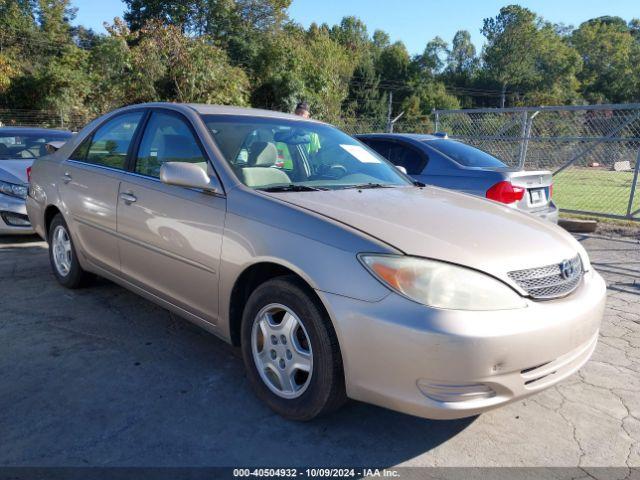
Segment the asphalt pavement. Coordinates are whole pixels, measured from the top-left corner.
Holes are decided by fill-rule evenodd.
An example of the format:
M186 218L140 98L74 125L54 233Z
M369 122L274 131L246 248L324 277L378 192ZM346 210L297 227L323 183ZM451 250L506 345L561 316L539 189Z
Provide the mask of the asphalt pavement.
M594 265L605 277L610 290L599 344L593 357L579 373L541 394L471 419L452 421L429 421L353 401L334 415L307 423L288 422L274 414L251 394L238 353L219 339L118 286L102 279L86 290L68 291L57 284L49 268L46 245L35 238L0 238L0 466L265 466L298 465L425 466L640 466L640 242L628 239L582 236L578 238L590 253Z

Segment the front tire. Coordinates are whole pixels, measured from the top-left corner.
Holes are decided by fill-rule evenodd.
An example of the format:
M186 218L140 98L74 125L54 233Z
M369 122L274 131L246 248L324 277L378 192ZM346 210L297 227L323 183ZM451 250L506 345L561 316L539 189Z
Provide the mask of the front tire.
M49 227L48 237L49 243L49 256L52 269L59 283L67 288L72 289L80 288L86 285L90 279L90 275L80 266L67 224L61 214L56 214Z
M270 280L259 286L250 296L243 313L241 337L242 354L249 381L256 395L278 414L292 420L306 421L339 408L346 399L342 361L337 338L329 318L318 300L304 283L293 275Z

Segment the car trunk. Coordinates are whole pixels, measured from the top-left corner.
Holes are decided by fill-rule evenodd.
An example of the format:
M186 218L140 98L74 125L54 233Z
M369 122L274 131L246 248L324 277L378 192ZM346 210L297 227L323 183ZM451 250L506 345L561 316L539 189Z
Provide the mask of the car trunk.
M547 171L511 171L506 173L510 182L517 187L525 188L525 192L523 198L517 203L517 207L524 211L536 211L548 208L551 200L552 190L552 183L553 181L551 172Z
M5 159L0 159L0 179L11 183L22 184L28 183L27 168L33 165L33 159Z

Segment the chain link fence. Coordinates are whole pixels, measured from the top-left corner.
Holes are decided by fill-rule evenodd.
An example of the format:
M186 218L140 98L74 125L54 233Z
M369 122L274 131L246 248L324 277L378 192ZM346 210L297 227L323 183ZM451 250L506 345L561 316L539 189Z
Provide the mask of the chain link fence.
M353 117L347 118L343 117L336 119L321 119L338 127L344 131L352 135L370 133L386 133L390 131L397 133L432 133L435 128L435 123L432 116L417 119L407 120L401 119L390 125L388 119L378 118L373 118Z
M0 127L37 127L77 131L90 121L91 117L86 114L81 113L65 112L45 110L0 109Z
M509 166L535 170L551 170L554 175L554 200L563 211L640 221L640 194L636 194L640 161L640 105L612 105L459 110L434 111L435 130L446 132L452 137L473 145L498 157Z

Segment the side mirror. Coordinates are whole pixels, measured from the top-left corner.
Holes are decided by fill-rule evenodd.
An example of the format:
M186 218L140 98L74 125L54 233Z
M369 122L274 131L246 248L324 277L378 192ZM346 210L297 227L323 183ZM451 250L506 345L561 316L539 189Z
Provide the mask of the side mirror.
M212 183L208 174L197 164L181 162L166 162L161 166L160 173L160 178L161 182L166 184L199 189L210 192L217 192L216 185Z
M394 166L400 171L406 175L408 174L408 173L405 167L398 165Z

